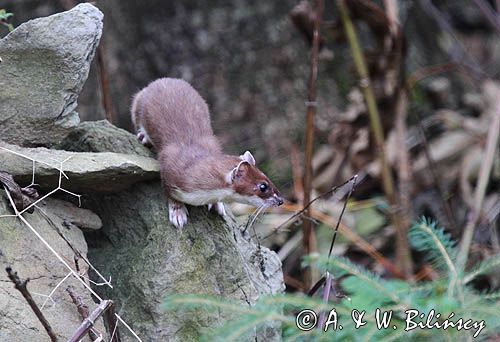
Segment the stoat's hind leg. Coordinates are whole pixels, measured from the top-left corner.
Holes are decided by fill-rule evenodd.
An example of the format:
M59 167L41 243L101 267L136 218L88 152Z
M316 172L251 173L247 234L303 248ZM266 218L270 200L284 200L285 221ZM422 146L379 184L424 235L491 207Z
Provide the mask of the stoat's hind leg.
M188 213L186 206L182 203L174 200L173 199L169 199L168 203L169 211L169 219L172 224L179 229L180 229L187 223L187 219Z
M224 217L226 214L225 208L223 202L215 202L217 203L212 203L208 204L208 210L210 211L213 209L220 215Z
M144 146L151 147L152 145L151 141L146 131L142 125L138 127L137 133L137 137L138 139Z

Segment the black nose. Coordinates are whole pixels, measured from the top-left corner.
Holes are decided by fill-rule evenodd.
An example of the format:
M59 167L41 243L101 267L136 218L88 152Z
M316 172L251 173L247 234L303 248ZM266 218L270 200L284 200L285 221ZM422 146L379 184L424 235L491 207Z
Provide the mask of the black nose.
M277 205L280 206L284 203L284 201L282 197L277 197Z

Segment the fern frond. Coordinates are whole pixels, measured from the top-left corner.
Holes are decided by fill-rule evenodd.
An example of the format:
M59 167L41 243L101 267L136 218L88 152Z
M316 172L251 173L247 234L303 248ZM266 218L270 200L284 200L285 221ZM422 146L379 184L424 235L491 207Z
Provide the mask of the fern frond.
M425 284L418 286L411 286L405 287L401 289L396 290L395 293L400 294L416 293L421 292L425 292L430 291L434 289L436 285L434 282L429 282Z
M483 260L478 267L468 273L464 276L463 283L466 284L468 283L480 275L486 274L496 269L500 269L500 254L499 254L488 258L488 259Z
M449 234L446 234L443 229L436 228L436 223L423 218L422 218L420 222L412 226L409 232L410 243L417 250L426 253L427 259L438 267L446 266L449 272L456 275L457 271L454 263L457 252L455 246L455 242L450 238Z

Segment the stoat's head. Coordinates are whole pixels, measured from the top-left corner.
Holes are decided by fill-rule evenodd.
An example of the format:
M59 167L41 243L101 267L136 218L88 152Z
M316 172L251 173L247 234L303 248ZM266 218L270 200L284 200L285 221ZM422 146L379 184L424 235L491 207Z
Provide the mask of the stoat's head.
M230 170L226 176L226 181L234 191L234 195L232 199L234 201L253 205L257 207L264 206L278 206L282 205L284 201L283 198L275 186L264 173L255 166L255 159L249 151L246 151L243 155L239 156L239 161L232 170Z

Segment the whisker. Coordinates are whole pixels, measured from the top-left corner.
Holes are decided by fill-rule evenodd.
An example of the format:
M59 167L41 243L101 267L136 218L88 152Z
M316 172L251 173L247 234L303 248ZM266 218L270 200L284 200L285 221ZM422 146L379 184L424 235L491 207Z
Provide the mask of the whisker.
M248 229L248 228L253 227L254 224L257 218L261 213L263 210L269 207L269 205L265 204L263 204L255 210L253 214L249 217L249 220L248 220L244 230L243 231L244 234Z

